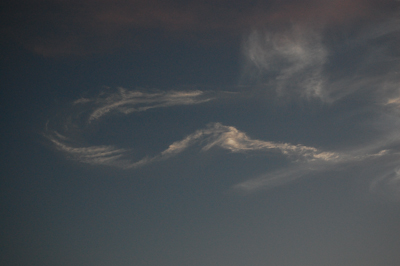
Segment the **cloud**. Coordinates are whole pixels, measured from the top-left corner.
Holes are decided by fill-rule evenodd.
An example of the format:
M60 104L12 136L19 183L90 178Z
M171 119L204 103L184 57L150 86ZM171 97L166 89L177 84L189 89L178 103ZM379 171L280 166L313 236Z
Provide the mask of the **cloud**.
M396 199L400 198L399 172L400 122L400 51L397 44L400 36L399 16L395 15L379 22L368 24L361 28L354 28L352 34L339 37L331 36L335 31L328 27L306 24L297 24L274 31L270 29L256 30L249 34L243 46L243 51L247 61L244 76L250 84L256 84L259 90L274 91L276 96L292 99L317 99L330 105L326 107L334 109L340 106L348 108L344 112L336 110L337 114L331 115L340 121L357 114L364 119L354 123L354 127L363 127L368 132L374 132L369 140L361 144L353 145L349 144L332 153L334 160L311 160L295 161L286 168L266 173L234 185L233 190L249 192L268 189L288 183L301 178L314 177L336 172L345 175L353 171L366 182L370 182L370 191ZM313 158L327 156L322 153L314 153ZM313 101L306 101L308 105L314 105Z
M258 151L281 154L293 160L301 160L309 162L320 161L327 161L327 162L343 160L342 155L332 152L327 152L321 151L313 147L309 147L302 145L295 145L287 143L278 143L269 141L255 140L251 139L244 133L231 126L226 126L219 123L211 123L206 128L198 130L179 141L172 143L168 148L157 155L152 157L146 156L139 161L135 161L129 157L129 150L124 148L117 148L113 146L74 146L74 141L56 131L52 131L47 137L55 146L59 150L65 153L71 158L80 162L95 165L102 165L113 166L126 169L131 168L136 168L157 161L164 160L183 152L193 146L202 146L201 150L204 152L208 151L214 147L222 148L234 153L245 153L254 151Z
M174 142L168 149L163 152L163 154L174 154L180 152L193 145L199 142L203 144L202 151L207 151L214 147L219 147L235 153L241 153L255 151L273 152L282 154L290 158L309 160L307 161L321 160L325 161L338 160L341 156L332 152L324 152L312 147L303 146L299 144L295 145L287 143L280 143L268 141L256 140L251 139L244 133L232 126L226 126L219 123L210 123L207 128L199 130L183 139L182 141Z
M71 159L84 163L95 165L104 165L122 168L135 168L166 157L165 155L152 157L147 156L138 161L133 161L131 149L122 148L118 148L112 145L89 145L83 136L85 132L89 131L94 122L99 122L103 117L120 113L127 115L136 112L143 112L151 109L187 105L194 105L204 103L213 100L218 93L209 91L207 92L197 90L189 91L170 91L166 92L160 91L152 93L135 90L133 91L121 88L116 91L109 89L100 93L97 97L91 98L81 98L74 101L69 109L57 115L55 121L47 122L44 134L47 139L49 139L56 149L63 152Z
M343 37L330 35L328 29L335 32L332 28L312 25L308 23L293 23L289 25L252 30L242 47L247 63L244 71L251 83L235 96L248 95L257 90L273 90L278 97L287 97L291 99L306 99L305 103L314 108L317 101L330 104L318 105L323 114L329 114L334 123L345 120L352 116L359 118L351 121L353 127L359 129L360 139L367 139L356 144L349 141L342 144L337 138L330 143L330 133L325 135L319 145L309 145L305 142L289 140L281 142L253 139L244 132L233 126L228 126L221 123L212 123L174 142L155 155L145 154L138 160L132 154L133 147L118 147L114 145L91 145L89 140L82 137L98 123L107 122L106 117L118 114L126 115L150 110L175 106L188 106L201 104L221 98L222 93L196 90L188 91L149 92L121 89L101 93L98 97L77 99L72 105L72 110L61 124L63 129L48 129L46 135L57 150L62 151L70 158L80 162L95 165L105 165L127 169L140 167L173 157L185 152L197 150L208 152L216 148L223 149L232 153L256 153L273 154L288 161L288 167L263 174L235 185L233 189L249 192L276 187L302 178L313 177L334 172L344 174L355 171L370 183L370 188L372 192L390 195L395 198L400 194L399 184L400 124L400 51L397 44L400 36L399 20L396 16L383 21L352 29L351 33ZM311 132L323 131L317 124L307 129ZM307 123L294 121L294 122L304 128ZM322 147L328 142L334 150ZM341 132L344 139L352 133Z
M119 114L126 115L137 112L142 112L157 108L163 108L175 106L196 105L223 97L223 92L218 93L210 91L170 91L166 92L160 91L152 93L137 90L133 91L121 88L116 91L110 90L104 91L94 98L81 98L74 101L71 106L70 113L66 113L64 120L57 118L58 130L47 123L45 135L51 142L57 150L61 151L74 160L84 163L95 165L104 165L125 168L134 168L158 161L167 159L183 152L194 146L201 147L201 151L206 152L217 146L234 153L245 153L255 151L280 154L292 160L319 161L332 161L341 160L342 155L332 152L322 151L316 148L298 144L282 143L252 139L244 133L232 126L226 126L220 123L210 123L205 129L200 129L180 140L173 143L165 150L154 156L145 155L141 160L135 160L131 152L134 147L119 148L113 145L88 145L89 140L85 140L83 136L90 132L94 122L100 123L103 117Z
M125 148L119 148L112 145L82 146L75 140L53 131L48 130L46 136L52 143L56 149L64 153L69 158L85 164L110 166L125 169L129 169L141 167L176 156L184 152L197 147L203 152L207 152L214 148L220 148L233 153L242 153L261 152L285 157L290 162L289 166L233 185L232 189L248 193L261 190L266 190L292 182L298 179L316 176L334 171L343 173L351 169L356 168L358 172L363 173L363 178L371 181L370 190L375 193L381 193L392 198L397 199L400 192L400 183L398 162L400 152L395 150L382 149L385 145L392 147L400 144L400 138L384 143L380 142L359 148L346 151L325 151L312 147L303 145L251 139L248 135L232 126L227 126L220 123L210 123L207 127L200 129L180 140L172 143L165 150L154 156L145 155L141 160L135 160L130 151L135 147Z
M232 189L245 192L253 192L263 190L267 190L279 186L285 185L298 179L310 177L322 176L327 173L332 172L343 174L348 170L356 167L360 173L364 170L364 171L372 166L376 166L377 161L381 160L385 161L394 157L398 157L397 154L393 154L386 150L382 150L376 153L369 153L360 152L354 155L354 151L347 153L341 153L341 156L335 155L335 159L326 158L322 160L312 160L297 162L283 169L280 169L272 172L268 172L255 178L244 181L234 185ZM371 181L376 179L376 172L371 172L368 177ZM365 174L364 174L362 178L367 179Z
M88 121L89 123L93 121L97 120L113 111L128 114L135 112L140 112L156 108L169 107L179 105L189 105L198 104L213 100L213 98L205 96L203 92L198 90L194 91L176 91L153 93L146 93L138 91L130 91L123 88L119 88L117 93L113 93L93 100L82 98L75 101L74 104L80 104L93 103L94 109L89 116Z
M360 147L346 147L346 150L330 152L324 152L320 151L313 154L312 159L302 160L292 160L288 166L274 171L269 171L256 177L238 183L232 186L233 190L241 192L250 193L272 189L276 187L288 184L300 179L311 178L316 178L328 175L345 176L358 179L363 183L369 183L369 191L388 199L395 200L400 200L400 177L399 173L400 151L400 140L398 128L393 127L392 129L377 137L373 143L366 143Z
M243 71L242 84L258 85L269 91L274 91L276 96L294 99L302 98L319 100L330 103L349 96L354 97L354 94L361 92L368 97L372 97L376 100L391 103L397 98L400 79L400 52L397 46L400 34L400 18L396 15L386 20L371 24L362 28L354 29L351 35L335 39L334 29L320 25L295 23L278 29L263 29L253 30L247 37L243 45L243 52L245 59L245 66Z
M279 96L290 94L299 96L324 98L324 79L322 75L323 67L327 60L328 53L322 42L322 38L321 34L311 29L297 25L293 25L290 29L283 32L274 33L267 31L262 32L258 31L253 31L249 36L244 46L244 52L248 61L245 75L248 75L259 82L267 83L269 86L274 88Z
M76 160L80 162L89 164L94 165L101 165L123 167L127 163L121 158L128 151L124 149L118 149L112 146L108 146L104 145L100 146L76 147L67 144L68 138L55 131L54 130L53 134L47 134L46 136L54 145L56 149L61 151L68 155L72 159Z
M79 55L108 52L120 47L135 47L146 46L151 40L150 35L160 32L164 35L185 38L189 36L200 36L199 39L233 40L232 36L239 37L242 33L253 27L266 26L276 27L291 21L297 23L310 23L315 25L352 23L355 21L373 19L377 17L383 17L392 12L398 7L398 2L387 0L339 0L323 1L317 0L295 1L281 1L275 0L266 2L241 0L234 3L226 0L204 1L185 1L137 0L133 1L113 0L103 0L99 1L87 0L54 1L40 0L27 1L23 0L17 0L5 6L2 16L2 32L35 52L45 56L58 56Z

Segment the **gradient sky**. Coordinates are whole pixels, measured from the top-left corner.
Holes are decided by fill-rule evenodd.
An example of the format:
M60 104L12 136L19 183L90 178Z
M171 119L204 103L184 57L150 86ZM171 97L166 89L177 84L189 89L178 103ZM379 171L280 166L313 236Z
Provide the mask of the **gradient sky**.
M18 0L1 3L1 173L0 186L1 234L0 265L10 265L177 266L399 266L400 260L400 2L389 0L228 1L224 0L205 1L39 0Z

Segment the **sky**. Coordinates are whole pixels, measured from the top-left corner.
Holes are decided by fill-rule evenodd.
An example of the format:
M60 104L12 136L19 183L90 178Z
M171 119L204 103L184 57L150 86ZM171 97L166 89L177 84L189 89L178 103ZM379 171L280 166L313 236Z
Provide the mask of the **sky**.
M176 266L259 266L399 266L400 259L400 2L392 0L276 0L266 1L96 0L15 0L1 3L1 112L0 245L0 265L17 265Z

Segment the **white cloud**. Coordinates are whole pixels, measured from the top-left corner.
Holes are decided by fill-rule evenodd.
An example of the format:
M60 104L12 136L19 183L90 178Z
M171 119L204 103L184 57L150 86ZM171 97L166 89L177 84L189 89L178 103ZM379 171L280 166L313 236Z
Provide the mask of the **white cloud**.
M383 171L387 171L388 167L383 165L394 158L398 158L398 154L385 150L381 150L375 153L366 153L377 148L372 146L368 149L361 149L357 151L354 150L347 153L322 152L314 156L321 160L316 160L298 161L288 167L272 172L268 172L260 176L244 181L233 186L232 188L240 191L251 192L261 190L266 190L289 183L297 179L311 176L335 170L343 173L347 168L357 167L360 171L365 170L369 173L363 175L368 175L371 180L376 180L376 176L369 176L378 174ZM377 182L373 187L378 187ZM372 168L382 168L378 170ZM386 180L384 177L382 180Z
M219 147L235 153L242 153L254 151L262 151L268 153L279 153L293 160L318 161L337 161L341 159L341 155L333 152L327 152L321 151L313 147L309 147L302 145L295 145L287 143L281 143L251 139L244 133L231 126L226 126L219 123L211 123L204 129L199 130L189 135L182 140L172 143L168 148L157 155L152 157L146 156L142 159L138 161L134 161L127 155L130 150L108 146L74 146L70 144L70 140L57 132L53 132L52 134L47 136L57 149L67 154L72 158L83 163L114 166L122 168L136 168L156 161L163 160L183 152L194 145L202 146L201 150L205 152L214 147Z
M90 123L114 112L126 114L145 111L150 109L184 105L191 105L203 103L215 99L211 92L205 92L197 90L191 91L174 91L150 93L138 91L131 91L120 87L116 92L111 91L107 92L102 92L98 97L92 98L82 98L74 101L70 113L67 113L63 121L59 117L55 124L61 124L61 128L57 130L51 128L47 122L46 127L46 131L44 134L53 144L56 149L62 151L72 159L85 163L96 165L105 165L123 168L136 168L166 157L162 154L154 157L146 157L138 161L132 161L129 149L117 148L111 145L82 145L82 134L90 128Z
M206 128L200 129L180 140L172 143L168 148L153 156L145 155L141 160L134 160L128 147L120 148L110 145L91 146L79 145L74 136L91 127L91 122L98 121L105 116L117 113L127 114L146 111L150 109L175 106L200 104L215 99L217 94L198 90L190 91L149 92L131 91L121 88L117 92L104 93L94 98L81 98L74 102L75 114L70 115L63 125L64 131L48 130L48 137L56 148L75 160L88 164L113 166L127 169L140 167L181 154L194 146L207 153L214 148L221 148L233 153L263 152L267 154L278 154L291 162L288 168L271 172L235 185L235 189L246 191L253 191L285 184L297 179L323 172L350 168L354 166L371 170L366 175L371 182L371 191L385 190L392 194L400 194L399 184L398 155L400 144L400 57L398 47L392 40L398 40L399 30L398 21L384 24L387 28L381 25L354 35L346 39L346 47L341 44L337 47L325 40L323 31L297 26L282 32L252 31L244 45L244 50L247 60L247 74L264 84L260 87L273 89L280 96L315 98L331 103L330 108L337 103L352 102L353 106L346 105L347 110L339 114L345 117L349 112L360 113L364 112L369 116L370 130L376 132L376 136L363 144L351 145L336 151L328 151L315 147L298 144L253 139L243 132L232 126L227 126L220 123L211 123Z
M244 52L248 62L246 75L250 75L254 78L259 79L274 88L279 96L288 95L323 98L325 97L323 89L324 83L324 78L322 74L323 68L327 60L328 53L322 42L321 36L318 32L306 27L294 26L292 28L283 32L273 33L266 31L253 31L249 36L244 46Z
M169 146L169 148L162 153L163 155L176 154L183 151L194 144L199 143L204 145L201 151L207 151L214 147L219 147L235 153L241 153L253 151L259 151L280 153L290 158L297 159L303 159L309 161L319 160L326 161L333 161L340 160L341 155L333 152L327 152L321 151L313 147L308 147L300 144L296 145L285 143L280 143L268 141L256 140L251 139L244 133L232 126L226 126L219 123L210 123L207 128L199 130L180 141L175 142Z
M54 145L57 149L67 154L71 158L80 162L95 165L104 165L121 167L126 163L121 159L127 150L104 145L100 146L76 147L68 144L69 139L62 135L57 132L53 132L53 135L47 135L47 137Z
M76 104L87 103L93 101L95 104L95 108L91 113L88 120L90 122L99 119L110 112L115 111L127 114L135 112L140 112L155 108L167 107L181 105L191 105L203 103L214 99L213 97L209 97L202 91L197 90L195 91L175 91L152 93L146 93L138 91L130 91L123 88L119 88L118 92L92 100L84 98L74 102Z
M126 169L142 167L149 164L175 156L193 147L198 147L201 151L206 152L216 147L235 153L263 152L267 154L275 154L283 156L293 163L290 167L260 176L243 182L234 186L235 189L249 192L285 184L296 179L311 175L315 173L332 169L351 163L355 163L391 155L391 151L382 147L390 146L399 141L399 137L395 138L390 142L379 141L357 149L353 149L346 152L326 151L317 148L304 145L260 140L250 138L247 134L232 126L227 126L220 123L210 123L206 128L200 129L180 140L172 143L167 149L153 156L146 155L140 160L133 159L131 148L119 148L112 145L80 145L74 134L68 136L47 128L47 136L56 148L64 153L70 158L79 162L94 165L104 165ZM84 112L78 110L77 120L86 120L86 126L91 126L87 122L98 119L114 110L126 114L143 111L154 108L178 105L196 104L212 99L208 97L203 97L204 93L199 91L189 92L162 92L150 94L136 91L131 92L121 88L118 93L92 99L82 99L74 102L74 105L84 106L89 109ZM63 127L67 132L73 129L86 130L86 128L79 128L78 121L74 121L73 116L69 114ZM394 183L396 179L391 178L389 183ZM383 178L387 182L389 178Z
M274 147L284 154L294 150L296 155L303 154L308 160L301 161L285 169L263 175L243 182L233 188L248 191L267 188L322 171L329 171L349 165L361 165L370 171L366 175L371 182L371 190L384 190L389 194L400 194L399 176L398 165L398 153L400 145L400 53L398 42L400 35L399 19L396 17L360 28L345 37L328 35L323 28L316 30L313 24L306 27L294 26L290 30L278 31L253 31L248 37L243 47L247 62L245 74L256 80L259 88L275 91L277 96L315 98L331 103L328 107L333 107L339 103L347 108L349 113L341 112L341 116L365 113L364 120L353 126L357 127L361 125L375 136L363 144L349 145L341 151L331 152L314 151L294 145L272 144L264 142L250 144L259 147ZM238 137L233 140L225 139L220 143L233 151L237 148L249 148L245 138Z

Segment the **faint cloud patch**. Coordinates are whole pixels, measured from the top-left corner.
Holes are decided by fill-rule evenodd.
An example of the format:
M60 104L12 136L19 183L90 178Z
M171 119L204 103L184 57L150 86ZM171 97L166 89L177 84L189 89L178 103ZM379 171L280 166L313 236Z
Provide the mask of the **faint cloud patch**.
M381 194L390 199L395 200L400 200L400 167L396 167L396 168L390 171L388 171L382 174L376 178L371 182L370 187L371 192L375 193L376 194Z
M243 50L247 61L245 68L244 78L250 80L264 83L276 91L278 96L300 96L308 98L316 97L322 99L326 97L323 87L325 82L322 74L324 65L327 61L328 51L322 43L322 38L319 32L310 28L297 25L293 25L289 30L275 33L268 31L253 31L246 40Z

